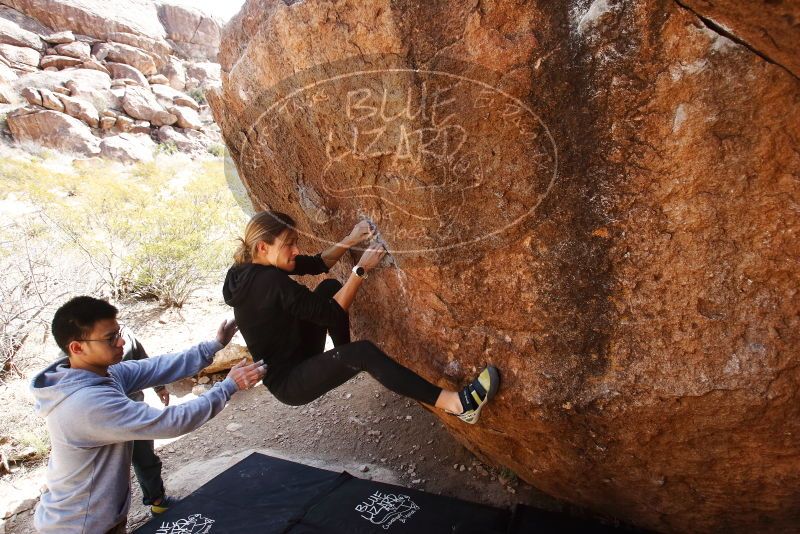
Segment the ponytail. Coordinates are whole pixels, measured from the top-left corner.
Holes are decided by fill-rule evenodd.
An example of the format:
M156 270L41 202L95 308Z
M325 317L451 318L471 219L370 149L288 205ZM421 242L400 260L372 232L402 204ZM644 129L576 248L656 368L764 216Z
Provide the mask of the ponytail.
M239 244L233 258L236 265L251 263L255 254L256 248L259 242L263 241L269 244L273 244L278 236L288 229L294 229L296 223L289 215L279 212L267 211L263 211L254 215L247 224L244 233L244 237L238 239Z

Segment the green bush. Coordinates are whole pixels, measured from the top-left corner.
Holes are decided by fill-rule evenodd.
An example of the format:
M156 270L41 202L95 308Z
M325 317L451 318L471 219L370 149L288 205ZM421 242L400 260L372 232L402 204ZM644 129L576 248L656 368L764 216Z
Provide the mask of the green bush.
M193 98L197 103L201 105L206 104L206 98L204 92L201 88L194 88L186 93Z
M174 141L166 141L156 145L156 153L159 154L173 155L179 152L179 149Z
M104 293L113 298L156 298L169 306L182 306L194 291L225 270L233 251L235 235L247 220L228 189L221 160L194 161L182 155L170 156L162 153L152 162L123 167L103 162L75 162L72 167L53 172L47 162L8 160L0 161L0 193L12 191L40 207L43 224L29 226L31 238L61 245L63 250L71 250L88 265L99 280Z
M219 143L213 143L207 148L208 152L217 157L224 157L225 153L225 146Z

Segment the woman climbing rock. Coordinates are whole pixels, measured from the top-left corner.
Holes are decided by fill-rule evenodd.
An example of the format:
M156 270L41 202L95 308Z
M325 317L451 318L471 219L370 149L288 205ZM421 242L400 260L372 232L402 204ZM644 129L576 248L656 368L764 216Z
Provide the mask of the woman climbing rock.
M500 380L496 367L488 366L469 384L458 392L439 388L393 360L367 339L351 343L348 311L363 281L385 254L383 246L372 246L365 251L344 285L333 279L325 279L312 291L289 276L326 274L350 247L374 237L374 230L366 220L358 223L344 240L314 256L299 255L294 221L290 216L277 212L264 211L254 215L248 223L223 287L225 302L234 308L235 319L254 360L264 360L268 370L262 382L278 400L289 405L304 405L348 381L363 370L387 388L399 394L446 411L471 424L477 423L482 407L496 394ZM327 333L335 344L332 350L324 351Z

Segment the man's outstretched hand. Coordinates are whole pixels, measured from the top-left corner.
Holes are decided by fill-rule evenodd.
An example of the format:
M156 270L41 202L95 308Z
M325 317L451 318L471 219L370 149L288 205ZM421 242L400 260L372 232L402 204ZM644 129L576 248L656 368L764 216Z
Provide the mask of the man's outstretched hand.
M155 390L159 398L164 406L168 406L170 401L170 394L166 387L162 387Z
M233 367L232 367L227 377L233 379L236 383L238 391L249 389L257 384L263 378L266 373L266 364L261 361L258 361L251 364L247 364L247 360L244 359Z
M238 327L235 320L224 320L217 331L216 340L220 342L223 346L227 346L227 345L238 330Z

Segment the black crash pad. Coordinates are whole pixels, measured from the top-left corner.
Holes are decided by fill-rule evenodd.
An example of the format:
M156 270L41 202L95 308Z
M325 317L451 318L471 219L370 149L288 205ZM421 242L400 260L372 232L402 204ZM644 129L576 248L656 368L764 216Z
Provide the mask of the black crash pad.
M439 534L446 533L469 534L507 534L527 532L547 533L568 532L579 524L567 516L523 506L516 508L513 515L507 510L375 481L358 479L345 472L334 472L260 454L253 453L214 478L166 512L157 516L136 530L136 534L378 534ZM611 532L610 527L580 522L579 532Z

